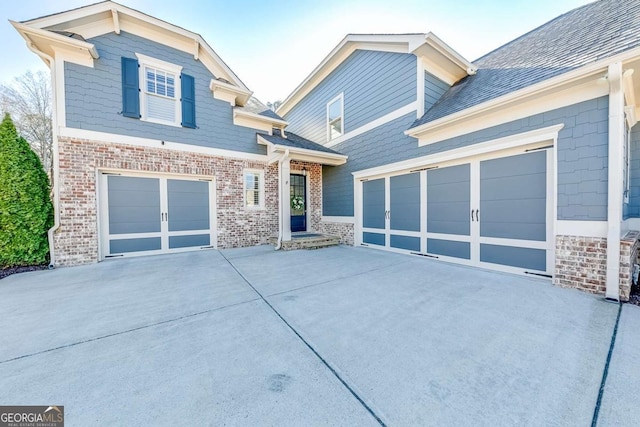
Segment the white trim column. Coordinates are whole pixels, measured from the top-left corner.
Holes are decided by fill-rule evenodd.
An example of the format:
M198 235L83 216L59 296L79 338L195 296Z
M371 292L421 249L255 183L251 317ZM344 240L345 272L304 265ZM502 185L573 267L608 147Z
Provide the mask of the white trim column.
M608 66L609 96L608 183L608 211L606 292L604 296L608 299L619 300L620 241L622 214L623 192L623 171L625 119L624 114L624 95L622 75L622 62L616 62Z
M280 191L282 207L282 224L283 228L282 233L282 241L291 241L291 224L290 187L290 176L291 172L290 161L288 157L281 164L280 186L281 185Z

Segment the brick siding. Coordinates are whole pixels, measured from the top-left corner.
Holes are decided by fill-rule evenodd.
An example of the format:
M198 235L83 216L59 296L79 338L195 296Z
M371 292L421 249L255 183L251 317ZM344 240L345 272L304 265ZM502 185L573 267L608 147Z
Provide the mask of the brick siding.
M217 242L219 248L230 248L266 244L269 237L277 234L278 220L277 163L268 166L265 162L236 159L157 148L149 148L72 138L59 138L60 166L59 200L60 228L55 232L54 243L57 265L75 265L97 262L99 238L98 222L97 179L99 170L117 170L155 174L179 175L215 177L216 190ZM265 208L260 210L245 209L243 194L243 169L257 169L265 171ZM321 166L316 164L292 162L292 172L306 167L310 181L310 210L309 219L312 229L319 229L321 214Z

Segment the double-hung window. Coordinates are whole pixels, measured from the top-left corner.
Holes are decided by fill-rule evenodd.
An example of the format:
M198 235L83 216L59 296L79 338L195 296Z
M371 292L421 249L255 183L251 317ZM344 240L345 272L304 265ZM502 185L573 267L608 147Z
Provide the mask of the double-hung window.
M343 92L327 104L327 139L330 141L344 135L344 99Z
M246 208L256 209L264 207L264 172L259 170L244 170L244 203Z
M137 54L140 66L141 96L141 120L177 126L181 126L181 94L180 75L182 67L139 54Z

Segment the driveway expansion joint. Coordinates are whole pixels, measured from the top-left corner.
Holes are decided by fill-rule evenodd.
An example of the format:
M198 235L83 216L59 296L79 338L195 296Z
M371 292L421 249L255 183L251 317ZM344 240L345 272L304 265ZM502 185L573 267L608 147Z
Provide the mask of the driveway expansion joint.
M617 303L619 304L618 311L612 335L609 349L604 368L598 396L596 403L592 420L591 427L597 427L599 413L604 393L609 368L615 345L619 323L621 315L622 307L622 303Z
M249 300L210 309L185 315L175 318L149 324L96 337L39 351L32 353L15 357L0 361L0 364L3 364L43 354L84 344L134 332L156 326L177 322L186 319L214 312L220 310L245 304L261 300L258 298L254 298Z
M319 352L287 321L273 305L269 303L266 299L242 273L237 268L221 251L220 253L223 257L237 273L253 290L259 297L273 312L302 342L339 381L349 392L363 407L378 423L381 427L386 427L386 423L381 418L363 399L354 389L351 385L348 384L331 364L319 354Z

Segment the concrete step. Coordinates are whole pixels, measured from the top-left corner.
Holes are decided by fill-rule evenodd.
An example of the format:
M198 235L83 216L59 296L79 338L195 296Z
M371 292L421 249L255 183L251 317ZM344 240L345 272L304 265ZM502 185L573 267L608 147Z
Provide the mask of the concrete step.
M283 241L281 245L281 249L286 251L290 250L307 249L318 249L326 247L335 246L340 244L340 237L336 236L316 233L303 233L301 234L292 234L292 239L289 241ZM275 246L277 243L277 236L273 236L269 238L269 243Z

